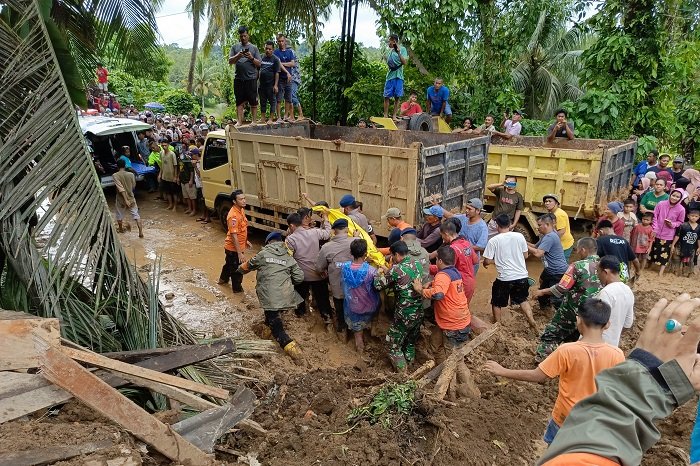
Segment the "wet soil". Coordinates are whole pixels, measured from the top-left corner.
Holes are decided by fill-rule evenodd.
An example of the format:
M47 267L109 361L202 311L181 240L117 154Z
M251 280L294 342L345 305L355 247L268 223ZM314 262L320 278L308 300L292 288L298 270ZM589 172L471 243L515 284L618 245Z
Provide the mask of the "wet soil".
M270 432L262 436L239 430L223 438L223 446L236 454L217 452L217 458L223 462L271 465L293 464L356 465L533 464L546 448L541 438L557 392L556 380L541 385L498 379L480 369L488 358L513 368L533 368L537 335L518 312L509 312L501 330L468 356L467 363L482 394L480 398L458 399L455 406L430 401L421 395L413 412L389 428L364 422L349 425L347 417L352 408L367 402L385 380L397 380L385 356L384 336L390 319L381 313L368 336L365 354L357 354L352 343L340 340L334 331L328 331L315 311L304 317L284 316L289 334L299 342L306 356L303 364L297 365L281 352L261 360L260 382L250 385L257 392L260 403L251 417ZM145 239L139 239L135 230L120 237L131 258L144 276L152 270L157 257L161 257L160 295L168 310L205 336L235 335L250 338L267 338L254 290L254 273L244 276L244 294L233 294L229 287L216 285L223 260L224 232L216 220L205 226L180 212L172 213L150 195L140 194L138 200L145 226ZM86 433L91 440L120 434L119 448L133 449L133 440L108 422L92 417L64 417L16 421L0 427L0 452L20 448L24 437L47 444L64 442L63 432ZM647 314L657 299L697 289L697 279L668 275L660 279L649 272L635 284L635 327L623 336L621 346L626 353L633 347ZM644 458L643 465L669 465L688 464L683 455L689 448L689 435L695 418L695 403L688 403L659 425L664 437ZM476 291L471 307L472 313L486 320L490 317L489 295L495 273L494 269L479 269ZM537 324L541 330L552 315L534 306ZM424 337L419 347L417 365L429 358ZM532 277L537 277L542 269L538 261L527 262ZM255 251L260 248L263 233L251 233ZM63 426L54 433L48 430L42 424ZM143 454L144 464L162 461Z

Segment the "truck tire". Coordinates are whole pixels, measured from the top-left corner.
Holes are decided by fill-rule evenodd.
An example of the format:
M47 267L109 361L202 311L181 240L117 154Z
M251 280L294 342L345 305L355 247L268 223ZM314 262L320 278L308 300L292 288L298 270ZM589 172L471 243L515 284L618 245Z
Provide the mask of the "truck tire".
M408 130L413 131L418 131L433 132L433 123L430 114L426 113L414 114L416 115L411 116L407 126Z
M526 225L521 222L518 222L513 229L514 232L517 232L522 234L527 242L532 243L536 243L536 238L535 233L531 231L530 227Z
M227 218L228 213L232 207L232 201L224 199L218 203L216 210L220 223L226 232L228 231Z

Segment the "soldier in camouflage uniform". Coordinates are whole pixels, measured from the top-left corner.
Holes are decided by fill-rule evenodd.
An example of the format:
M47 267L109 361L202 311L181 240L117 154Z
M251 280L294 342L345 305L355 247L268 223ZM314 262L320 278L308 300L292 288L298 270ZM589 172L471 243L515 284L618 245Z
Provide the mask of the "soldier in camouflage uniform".
M558 283L552 287L533 292L536 297L551 295L562 299L562 303L556 310L554 315L545 328L536 351L535 361L541 362L562 343L577 341L580 336L576 326L577 311L586 299L596 296L602 287L596 272L599 259L597 255L597 245L594 238L581 238L576 245L576 249L581 257L585 258L571 264Z
M396 241L390 248L391 258L394 265L388 270L381 270L374 280L374 285L377 290L388 288L394 291L395 303L394 321L387 333L387 340L389 344L389 356L393 366L398 372L406 369L407 365L415 359L415 346L419 336L424 313L422 296L413 289L413 280L422 277L423 272L421 264L410 257L408 247L404 241Z

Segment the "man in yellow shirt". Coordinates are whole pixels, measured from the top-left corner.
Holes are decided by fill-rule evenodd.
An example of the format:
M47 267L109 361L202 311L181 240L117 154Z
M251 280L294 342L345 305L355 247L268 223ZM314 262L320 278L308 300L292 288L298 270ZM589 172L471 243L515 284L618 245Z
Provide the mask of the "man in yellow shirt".
M560 202L558 196L554 194L546 194L543 198L543 203L548 212L554 215L556 219L556 231L560 239L566 260L569 261L575 241L571 233L569 220L568 216L564 210L560 208Z

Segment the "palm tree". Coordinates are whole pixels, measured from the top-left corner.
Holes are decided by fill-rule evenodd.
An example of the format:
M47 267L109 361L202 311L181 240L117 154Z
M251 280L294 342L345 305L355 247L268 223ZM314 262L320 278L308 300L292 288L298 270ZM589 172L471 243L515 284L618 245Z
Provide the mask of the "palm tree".
M525 95L525 112L530 118L541 119L550 118L563 101L575 100L583 94L578 81L578 73L581 68L580 56L586 48L589 37L579 28L575 27L566 30L564 25L551 20L546 10L540 13L536 27L527 45L511 75L515 89Z
M197 59L194 71L193 78L193 91L200 96L202 111L204 108L204 97L210 93L212 86L212 82L209 78L210 70L204 68L204 63L201 56Z
M206 0L190 0L187 9L192 16L193 24L193 41L187 80L187 92L191 93L193 89L193 85L195 69L199 44L200 22L204 15L207 3Z
M110 57L109 63L127 69L148 66L145 58L158 53L157 30L154 12L161 0L148 1L138 0L94 0L87 2L80 0L36 0L38 9L43 19L57 58L72 101L83 105L87 102L84 90L88 83L94 81L96 64L102 61L101 57ZM3 2L6 6L2 7L0 22L6 23L7 27L15 27L17 21L22 21L21 11L17 11L13 2Z

